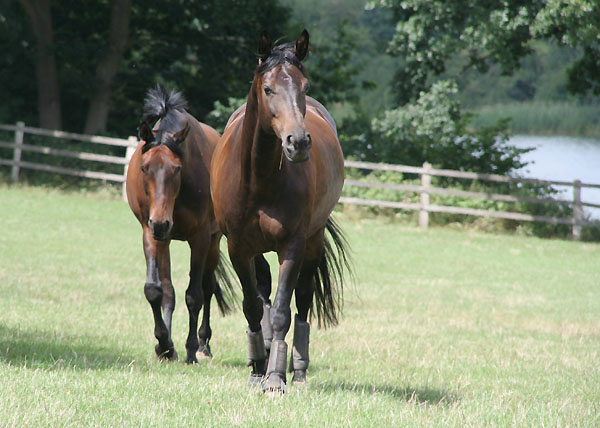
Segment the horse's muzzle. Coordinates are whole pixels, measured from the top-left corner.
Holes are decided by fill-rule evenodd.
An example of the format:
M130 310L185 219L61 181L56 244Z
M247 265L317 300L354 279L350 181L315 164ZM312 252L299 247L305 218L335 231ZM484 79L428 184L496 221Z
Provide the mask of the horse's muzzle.
M173 223L171 221L167 220L163 222L156 222L151 219L147 222L152 232L154 239L161 241L168 240L169 238Z
M310 134L306 133L302 138L295 138L290 135L282 144L284 156L291 162L303 162L308 160L310 156L309 153L312 146L312 140Z

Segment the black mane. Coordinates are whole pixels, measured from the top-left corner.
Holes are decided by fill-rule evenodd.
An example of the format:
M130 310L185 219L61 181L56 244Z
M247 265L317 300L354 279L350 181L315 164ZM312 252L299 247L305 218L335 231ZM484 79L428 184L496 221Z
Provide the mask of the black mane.
M143 111L143 122L152 123L159 119L162 119L152 142L147 142L142 149L142 154L154 147L161 145L165 145L181 158L182 152L179 146L169 134L173 134L182 129L185 125L182 121L181 115L186 113L187 102L182 93L174 90L167 90L157 85L156 88L148 90L145 100Z
M295 43L291 42L273 47L268 57L260 62L256 70L256 74L262 74L279 65L286 63L296 66L304 75L304 68L302 62L295 56Z

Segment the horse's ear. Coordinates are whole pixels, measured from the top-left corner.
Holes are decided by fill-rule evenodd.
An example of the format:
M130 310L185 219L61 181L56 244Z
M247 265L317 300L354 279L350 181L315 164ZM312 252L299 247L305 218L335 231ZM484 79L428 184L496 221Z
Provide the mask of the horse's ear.
M308 52L309 46L309 33L305 28L302 33L296 42L296 46L295 55L300 61L304 60Z
M263 29L260 34L258 52L260 61L266 60L271 53L272 48L273 44L267 33L266 29Z
M186 138L189 132L190 128L189 124L187 122L185 126L183 129L182 129L176 132L173 136L174 141L178 144L182 143Z
M154 136L150 127L146 121L142 121L138 127L138 135L139 139L148 143L152 142L154 140Z

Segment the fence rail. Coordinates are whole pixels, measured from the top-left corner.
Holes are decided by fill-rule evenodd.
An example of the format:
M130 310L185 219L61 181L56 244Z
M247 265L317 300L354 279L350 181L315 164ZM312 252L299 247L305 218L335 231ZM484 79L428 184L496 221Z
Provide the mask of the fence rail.
M585 221L583 214L583 207L600 208L600 204L582 202L581 197L581 188L600 188L600 184L582 183L579 179L572 182L566 181L545 180L468 172L432 168L430 164L424 163L422 167L406 166L354 161L345 161L345 167L372 170L392 171L419 175L421 180L421 186L374 182L367 182L350 179L345 180L345 186L387 189L420 194L420 203L398 202L348 197L341 197L339 203L387 208L419 211L419 225L424 228L428 227L430 212L481 216L522 221L532 221L556 224L572 225L573 240L580 240L582 226L600 226L600 221ZM501 183L524 183L548 186L549 185L568 186L573 188L573 201L568 201L549 198L537 198L482 192L478 192L432 187L431 182L432 176L489 181ZM563 218L533 215L506 211L476 209L452 206L431 205L429 195L434 194L507 202L521 202L545 204L569 204L573 206L573 216L569 218Z
M375 188L417 193L420 197L420 203L387 201L349 197L341 197L339 203L387 208L419 211L419 226L428 228L430 212L492 217L521 221L533 221L557 224L572 225L573 240L581 239L581 226L600 226L600 221L585 221L582 207L600 208L600 204L590 203L581 200L581 188L600 188L600 184L584 183L578 180L572 182L566 181L545 180L439 169L432 168L427 162L421 167L353 161L347 160L344 165L348 168L389 171L420 175L421 185L413 185L371 182L348 179L344 182L346 187L358 187ZM123 183L123 194L125 198L125 183L128 163L138 142L136 136L125 139L87 135L30 127L19 121L16 125L0 125L0 130L11 131L15 133L13 142L0 141L0 148L13 149L13 159L0 158L0 165L11 167L11 179L18 182L21 168L30 169ZM573 187L573 201L558 200L550 198L537 198L485 192L477 192L435 187L431 186L431 176L488 181L500 183L523 183L547 186L552 185ZM433 194L507 202L521 202L541 204L570 204L573 208L573 216L569 218L562 218L532 215L513 212L476 209L452 206L432 205L429 198ZM23 143L25 134L114 146L124 147L126 151L124 156L104 155ZM31 152L123 166L123 174L118 174L54 166L42 163L22 161L22 152Z
M123 183L123 197L125 197L125 183L128 163L138 142L137 138L132 136L127 139L86 135L46 129L35 128L27 126L21 121L14 125L6 125L0 124L0 130L11 131L15 133L14 142L0 141L0 148L13 149L13 159L0 159L0 165L11 166L11 179L15 182L19 181L20 171L23 168L94 179ZM46 146L34 145L24 143L25 134L44 136L62 140L72 140L90 143L121 147L126 148L124 156L107 155L55 148ZM123 174L118 174L55 166L37 162L22 161L22 152L30 152L108 164L123 165Z

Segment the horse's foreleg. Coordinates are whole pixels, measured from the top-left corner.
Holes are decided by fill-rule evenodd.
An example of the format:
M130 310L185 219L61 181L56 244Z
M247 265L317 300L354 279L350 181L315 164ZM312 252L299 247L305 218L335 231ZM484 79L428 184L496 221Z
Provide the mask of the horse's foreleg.
M270 298L271 290L271 283L272 279L269 265L264 256L262 254L255 256L254 261L256 274L258 295L263 304L263 313L261 321L261 327L267 353L270 352L271 343L273 338L273 334L270 317L271 302Z
M204 237L195 237L194 239L190 239L189 243L191 251L190 266L190 279L188 287L186 291L186 304L189 314L189 330L186 342L186 363L191 364L197 364L198 362L196 354L199 348L198 334L197 333L199 312L204 302L205 298L203 291L204 270L207 251L207 243L208 239Z
M155 352L159 358L164 358L173 360L178 358L171 339L171 318L175 303L174 291L171 283L170 276L169 243L156 241L152 236L152 232L148 229L144 227L143 240L147 269L144 290L145 296L152 308L155 326L154 330L154 334L158 342L155 348ZM161 310L162 308L164 312L164 321Z
M256 281L256 273L252 257L248 257L240 252L233 240L229 240L228 244L230 259L242 286L243 294L243 311L248 323L247 338L248 336L247 365L253 368L248 382L252 386L256 386L260 383L265 372L265 361L267 357L261 326L261 321L263 310L262 303L257 294Z
M291 325L291 313L290 306L292 295L298 279L304 251L304 242L299 240L287 248L284 254L280 254L280 263L278 287L271 311L271 320L273 332L273 339L266 372L267 376L262 390L280 393L285 392L286 376L287 345L285 341L285 337Z

